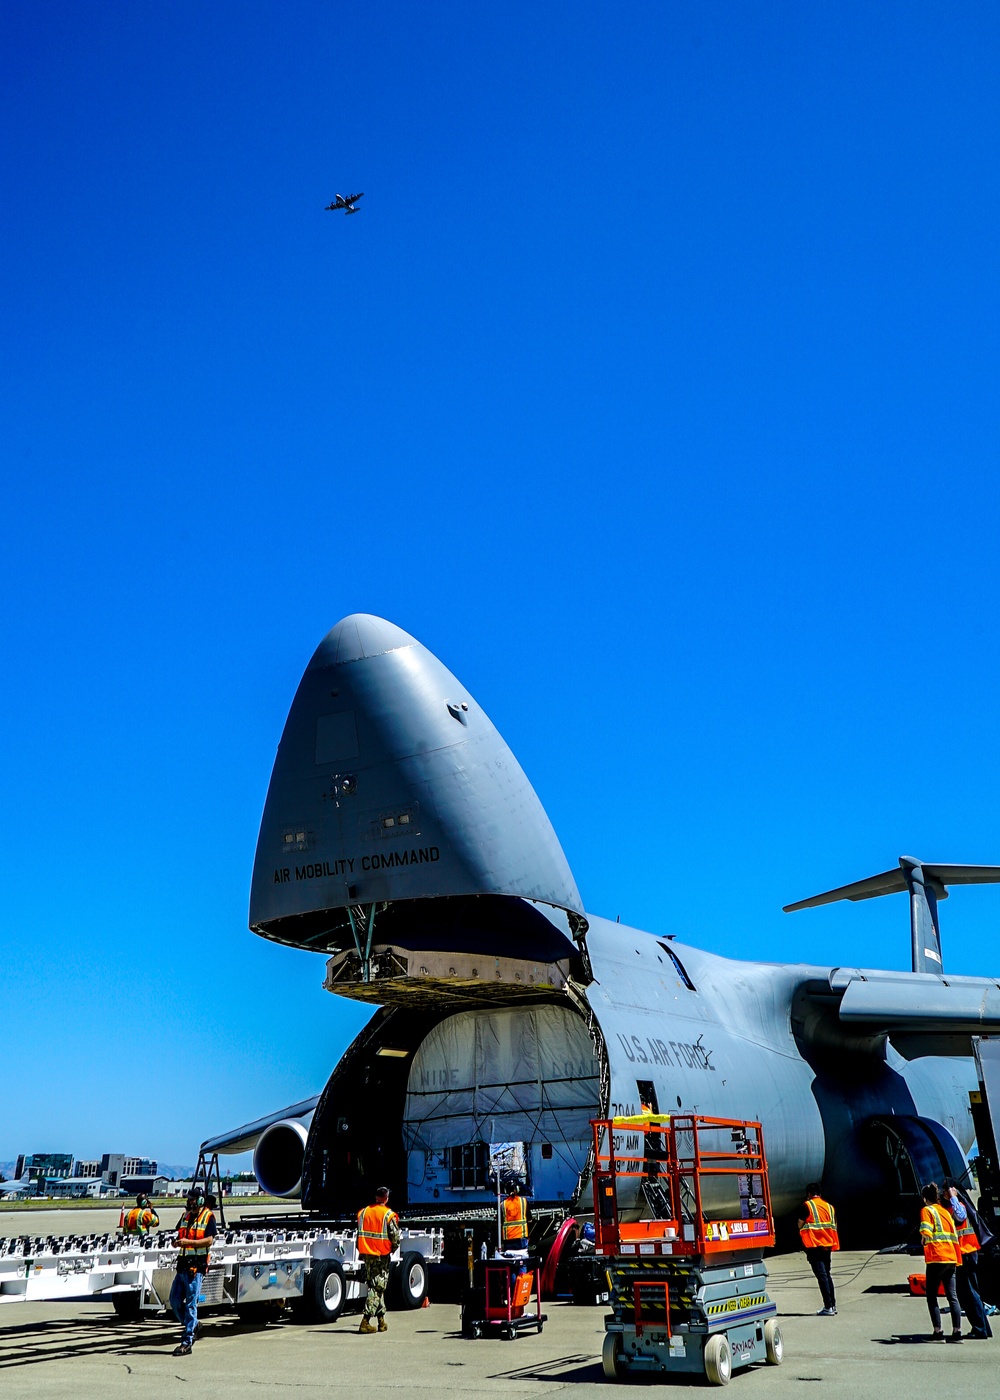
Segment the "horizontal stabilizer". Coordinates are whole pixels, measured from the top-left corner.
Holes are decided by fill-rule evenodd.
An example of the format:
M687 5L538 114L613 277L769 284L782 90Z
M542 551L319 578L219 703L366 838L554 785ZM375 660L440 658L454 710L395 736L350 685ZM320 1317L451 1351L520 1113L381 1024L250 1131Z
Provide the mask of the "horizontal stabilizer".
M931 972L940 976L943 972L938 903L947 896L947 884L1000 884L1000 866L926 864L912 857L900 856L898 867L783 907L786 913L843 900L858 901L894 893L908 892L910 897L911 944L912 969L916 973Z
M855 901L908 891L908 886L903 867L899 866L887 871L783 907L785 912L792 912L845 899ZM939 865L920 863L925 876L944 886L962 884L979 884L1000 883L1000 866L966 865Z

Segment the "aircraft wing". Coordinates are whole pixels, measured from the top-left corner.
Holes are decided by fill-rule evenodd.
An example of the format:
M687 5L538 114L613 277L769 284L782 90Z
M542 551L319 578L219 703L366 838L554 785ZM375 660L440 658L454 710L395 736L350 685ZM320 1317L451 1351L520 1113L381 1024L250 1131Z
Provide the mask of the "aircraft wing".
M933 973L910 973L838 968L829 974L829 991L823 988L822 1001L832 993L837 1002L832 1014L849 1038L859 1035L865 1038L888 1036L894 1049L908 1060L930 1055L967 1057L973 1054L972 1037L1000 1037L1000 982L989 978L955 977ZM811 990L821 991L815 983Z
M364 191L349 195L345 198L344 202L348 204L352 203L363 197Z
M897 978L855 978L846 983L839 1007L840 1020L854 1024L861 1023L894 1034L901 1032L975 1035L1000 1031L1000 984L989 979L942 978L932 974L902 974Z
M320 1095L317 1095L276 1111L261 1118L206 1140L200 1145L203 1152L219 1152L225 1154L235 1154L253 1149L266 1129L283 1120L309 1118L318 1104Z

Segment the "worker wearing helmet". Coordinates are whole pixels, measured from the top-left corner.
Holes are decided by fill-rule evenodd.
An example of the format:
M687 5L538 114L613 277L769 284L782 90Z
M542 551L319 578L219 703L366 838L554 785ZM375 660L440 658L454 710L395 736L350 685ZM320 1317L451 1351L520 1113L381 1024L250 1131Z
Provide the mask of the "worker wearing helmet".
M187 1197L186 1208L178 1224L177 1233L178 1254L175 1278L170 1294L170 1306L183 1329L181 1341L172 1354L177 1356L190 1354L198 1333L197 1304L202 1278L207 1271L209 1253L217 1231L216 1217L207 1204L204 1190L196 1185Z
M158 1216L151 1206L149 1198L143 1193L139 1193L136 1198L136 1206L130 1209L122 1208L118 1229L128 1236L144 1240L152 1229L158 1228L160 1222Z
M358 1331L363 1334L387 1331L385 1295L390 1269L390 1256L400 1242L399 1218L388 1206L389 1188L380 1186L375 1195L375 1203L359 1211L357 1240L358 1252L364 1263L367 1293L363 1315Z

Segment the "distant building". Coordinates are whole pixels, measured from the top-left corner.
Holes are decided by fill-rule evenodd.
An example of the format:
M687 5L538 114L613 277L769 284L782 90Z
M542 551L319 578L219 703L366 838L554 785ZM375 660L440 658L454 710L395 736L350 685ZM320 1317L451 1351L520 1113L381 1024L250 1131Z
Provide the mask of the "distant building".
M77 1178L86 1179L97 1178L101 1176L101 1164L99 1160L76 1160L73 1167L72 1177Z
M66 1178L52 1178L47 1184L46 1194L57 1198L98 1199L108 1192L101 1178L81 1177L74 1175Z
M36 1194L51 1194L51 1183L66 1177L71 1173L73 1162L72 1154L62 1153L19 1154L15 1167L15 1179L19 1180L26 1175L31 1183Z
M120 1189L130 1195L144 1194L150 1196L162 1196L167 1194L167 1188L171 1184L166 1177L159 1175L135 1175L133 1176L123 1176L118 1183Z
M156 1176L158 1165L157 1160L141 1157L104 1153L100 1162L100 1173L106 1184L115 1187L120 1186L123 1177L148 1176Z

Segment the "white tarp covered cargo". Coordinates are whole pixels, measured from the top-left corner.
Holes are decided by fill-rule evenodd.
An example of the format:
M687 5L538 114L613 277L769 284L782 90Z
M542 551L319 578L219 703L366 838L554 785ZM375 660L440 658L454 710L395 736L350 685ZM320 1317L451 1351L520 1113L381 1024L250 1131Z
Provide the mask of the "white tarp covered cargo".
M408 1196L410 1201L489 1199L487 1145L492 1141L523 1141L528 1149L529 1171L538 1180L541 1161L545 1161L545 1178L556 1183L545 1191L555 1199L570 1199L588 1155L591 1137L590 1120L600 1113L598 1062L584 1020L569 1008L544 1004L531 1007L463 1012L448 1018L432 1030L416 1051L409 1075L403 1130L408 1159Z

